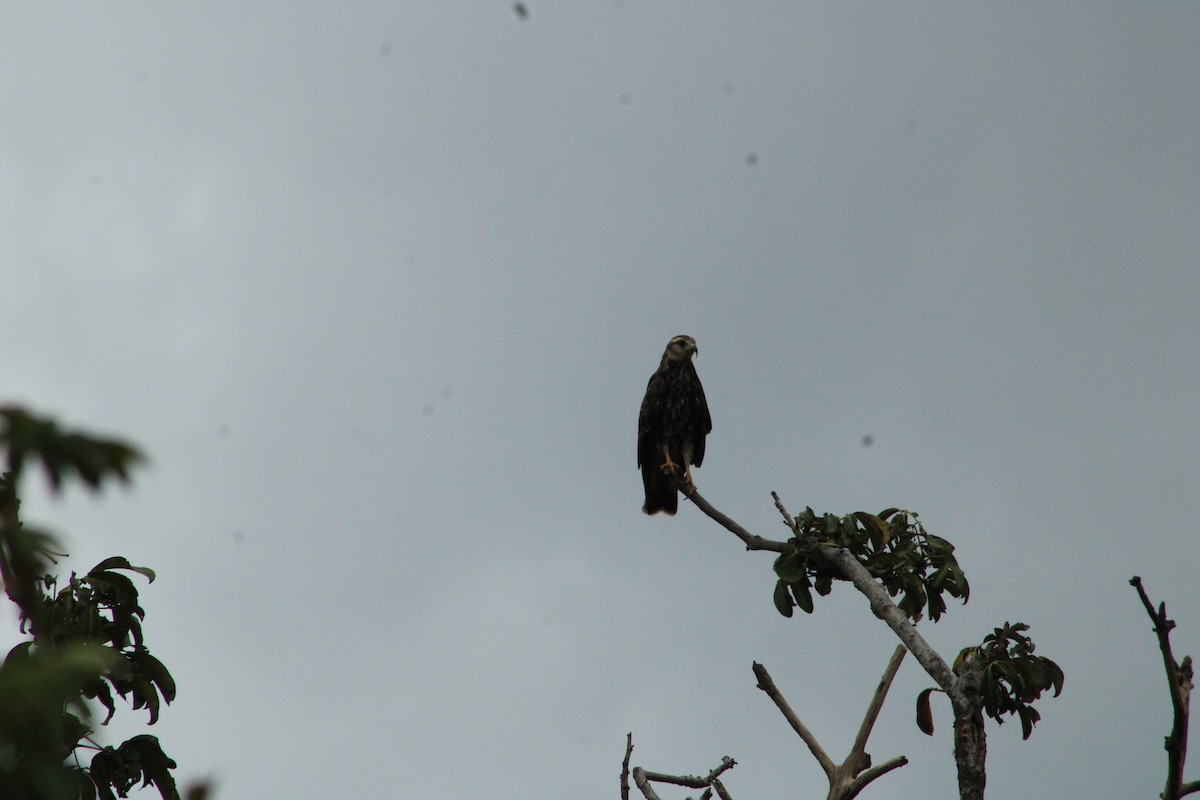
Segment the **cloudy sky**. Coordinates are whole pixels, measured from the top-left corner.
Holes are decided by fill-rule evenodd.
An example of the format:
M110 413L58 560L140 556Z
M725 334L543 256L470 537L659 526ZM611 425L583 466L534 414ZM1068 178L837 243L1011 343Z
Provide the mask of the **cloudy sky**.
M1016 723L989 727L990 796L1153 797L1162 787L1170 712L1158 650L1128 577L1139 574L1179 621L1175 652L1200 654L1196 479L1200 471L1198 320L1200 286L1200 5L1184 2L1005 4L527 2L526 20L507 2L22 5L5 10L0 27L4 397L140 443L152 459L131 491L51 499L32 481L24 515L65 535L75 570L117 553L160 573L143 594L148 642L179 680L180 695L155 728L184 782L212 776L222 797L615 797L626 732L635 733L634 763L658 771L704 773L728 754L740 761L725 783L737 799L824 795L823 774L754 682L750 663L761 661L832 755L842 758L895 641L848 586L819 601L816 615L785 620L772 609L770 565L685 503L675 519L642 516L634 422L645 383L672 334L693 334L715 426L697 482L709 501L758 533L784 537L769 491L796 510L916 509L931 531L954 542L974 593L924 634L949 658L1005 621L1023 621L1068 679L1028 743ZM912 702L931 679L905 662L869 748L877 762L904 753L912 763L872 786L871 798L953 795L949 708L937 706L933 739L915 730Z

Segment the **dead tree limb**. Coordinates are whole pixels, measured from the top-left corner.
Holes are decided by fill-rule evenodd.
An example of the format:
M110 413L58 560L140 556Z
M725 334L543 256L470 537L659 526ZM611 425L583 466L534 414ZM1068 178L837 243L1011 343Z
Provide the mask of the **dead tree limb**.
M848 762L853 758L860 761L866 756L866 744L886 698L887 694L907 651L903 646L897 646L892 655L881 679L874 693L853 744Z
M824 750L815 736L809 731L790 706L763 665L755 662L752 667L758 682L757 687L765 693L775 704L791 727L806 745L826 775L831 781L837 766Z
M620 777L621 781L621 800L629 800L630 796L629 780L630 772L630 762L633 749L632 736L632 732L627 733L627 739L625 755L622 764L622 768Z
M865 750L867 740L892 682L906 651L903 646L898 646L891 657L862 722L850 753L841 764L835 764L821 746L814 735L807 729L782 695L764 666L756 663L752 666L760 688L771 698L788 722L809 748L825 773L829 784L827 800L852 800L873 780L909 762L903 755L872 767L870 757Z
M633 767L632 772L633 781L647 800L661 800L655 792L651 784L657 782L705 790L701 797L706 799L710 798L714 790L722 800L732 800L719 779L720 775L735 766L737 762L726 755L718 765L705 776L674 775L648 771L640 767ZM633 747L631 732L627 737L626 754L622 774L622 800L628 799L628 766Z
M1140 577L1134 576L1130 581L1137 591L1141 601L1152 621L1162 654L1173 710L1173 726L1164 743L1168 756L1168 773L1165 787L1161 796L1163 800L1176 800L1188 794L1200 791L1200 781L1184 783L1183 770L1187 752L1187 743L1190 707L1190 694L1193 687L1193 670L1191 656L1185 656L1182 662L1177 662L1173 654L1169 636L1176 623L1167 616L1165 602L1160 602L1156 610L1144 589Z

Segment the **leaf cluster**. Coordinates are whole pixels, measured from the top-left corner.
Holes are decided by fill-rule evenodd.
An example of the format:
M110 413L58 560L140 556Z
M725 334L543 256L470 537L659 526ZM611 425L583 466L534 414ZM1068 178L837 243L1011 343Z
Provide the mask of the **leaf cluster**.
M815 548L830 546L844 548L857 559L878 579L893 598L900 596L897 606L913 620L926 612L934 622L947 610L945 595L968 602L969 584L954 555L954 547L950 542L927 532L915 513L890 507L877 515L859 511L841 517L831 514L818 515L808 507L791 524L793 548L777 558L774 567L778 579L774 593L774 603L780 613L790 618L795 606L810 614L813 610L812 590L823 596L830 593L834 577L814 556Z
M38 416L17 406L0 406L0 446L6 451L7 471L15 476L20 474L26 461L31 458L40 463L53 490L57 492L61 488L64 478L74 477L93 490L98 490L104 481L113 478L128 482L131 468L143 459L132 445L118 439L97 437L78 431L63 431L52 418Z
M963 649L956 658L953 669L956 675L976 677L984 713L1003 725L1005 715L1015 715L1021 720L1023 739L1028 739L1041 714L1032 706L1046 690L1053 689L1055 698L1061 693L1065 676L1060 667L1050 659L1034 654L1036 645L1025 633L1030 627L1025 623L1006 623L985 637L980 645ZM928 688L919 693L916 708L916 718L919 729L928 735L934 734L929 695L942 689Z
M0 668L0 797L72 798L78 795L81 776L63 764L89 730L79 719L89 713L80 688L115 665L116 659L110 651L97 645L83 644L57 648L33 648L31 642L24 642L11 650Z
M94 490L113 480L128 482L130 470L142 457L123 441L64 430L54 421L9 405L0 409L0 444L9 471L0 476L0 579L8 596L20 610L21 630L31 637L11 650L0 669L0 796L63 800L125 797L134 783L154 784L164 800L180 797L169 770L175 767L154 736L136 736L118 747L101 747L91 741L91 699L107 708L106 725L115 713L114 693L136 709L146 708L150 725L157 721L161 705L173 701L177 689L168 669L144 645L142 626L144 615L132 574L154 581L154 572L120 557L106 558L83 576L73 573L62 589L50 571L60 553L53 535L25 526L19 519L18 481L27 463L41 464L53 492L59 492L66 481L76 480ZM88 769L80 766L79 751L86 748L98 750Z
M985 713L1002 725L1005 715L1016 715L1021 720L1023 739L1028 739L1035 725L1040 719L1040 714L1032 705L1046 691L1053 689L1055 698L1061 693L1064 681L1064 672L1056 663L1046 657L1035 655L1036 644L1024 633L1030 628L1026 623L1006 623L984 638L979 646L965 649L959 654L954 666L956 672L971 668L978 670L981 677L981 690Z
M147 708L150 724L156 723L162 701L169 703L175 698L176 686L168 670L146 647L143 641L141 623L145 611L139 605L137 587L125 571L141 574L153 582L154 572L148 568L133 566L124 557L111 557L103 561L81 578L72 573L69 583L48 604L49 611L43 619L44 631L38 632L56 647L77 642L99 642L119 657L114 666L99 677L86 683L83 689L84 696L98 700L109 712L102 724L110 720L115 710L112 691L131 702L133 709Z
M105 747L94 756L90 765L90 774L96 790L89 794L86 786L79 800L96 800L97 794L100 800L115 800L116 796L126 798L129 791L140 779L143 787L154 784L163 798L178 798L178 792L170 770L176 767L175 762L164 754L156 737L143 734L131 738L117 748Z

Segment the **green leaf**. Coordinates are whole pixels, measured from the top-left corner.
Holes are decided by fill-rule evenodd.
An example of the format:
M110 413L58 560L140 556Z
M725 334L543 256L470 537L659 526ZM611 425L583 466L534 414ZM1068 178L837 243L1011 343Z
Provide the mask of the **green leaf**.
M130 578L119 573L110 571L91 572L84 580L93 584L99 591L102 600L119 606L137 606L138 591Z
M77 746L78 742L92 733L92 729L87 725L75 714L68 712L64 712L62 716L62 740L65 745L72 748Z
M134 781L127 779L125 765L113 747L104 747L92 759L89 769L90 775L101 800L117 800L113 790L115 787L122 797L126 797L129 789Z
M1043 659L1051 673L1051 683L1054 690L1055 698L1061 694L1065 677L1063 672L1059 666L1054 662L1048 659Z
M927 688L919 694L916 705L916 721L919 728L922 732L929 736L934 735L934 728L930 700L931 693L935 691L941 691L934 688Z
M1040 714L1036 709L1029 705L1020 705L1017 710L1021 721L1022 728L1023 740L1027 740L1031 734L1035 725L1040 719Z
M891 539L891 530L878 516L864 512L855 512L855 516L858 522L862 523L868 534L873 549L877 552L883 549Z
M76 770L78 780L79 790L78 800L97 800L96 787L91 778L84 770Z
M140 567L132 565L126 558L119 556L115 556L106 559L99 563L90 571L89 575L93 575L110 570L117 569L132 571L140 574L149 579L149 582L153 582L156 576L155 571L147 567Z
M943 601L940 593L930 592L927 596L927 608L930 621L937 622L947 609L944 601Z
M107 725L112 718L115 712L115 704L108 683L100 679L87 682L83 689L83 696L92 699L98 700L107 710L107 714L105 718L100 724Z
M170 673L162 662L148 652L143 650L141 654L141 663L143 668L151 681L158 686L163 698L168 704L175 699L176 691L176 685Z
M801 608L805 613L812 614L814 606L809 586L806 580L804 581L790 583L791 592L796 601L797 606Z
M806 575L807 559L798 553L792 552L780 555L774 562L774 570L778 577L788 583L803 579Z
M57 493L61 488L64 478L73 475L92 489L98 489L106 478L112 477L128 482L130 468L143 459L134 447L118 439L98 437L76 431L64 432L52 418L37 416L19 407L6 406L0 409L0 446L8 451L8 471L19 476L26 460L31 458L41 463L52 490Z
M156 688L145 676L135 673L131 681L131 692L133 696L132 706L135 710L145 707L149 713L149 725L157 723L160 705L160 699Z
M781 579L777 581L773 597L775 606L779 613L788 618L793 617L793 603L790 595L788 591L788 584Z
M163 752L157 737L142 734L131 738L122 745L122 749L131 748L136 752L144 776L143 787L153 783L164 800L179 800L179 794L173 778L169 771L176 768L176 763Z
M943 565L930 576L927 584L929 589L940 593L951 574L948 566Z

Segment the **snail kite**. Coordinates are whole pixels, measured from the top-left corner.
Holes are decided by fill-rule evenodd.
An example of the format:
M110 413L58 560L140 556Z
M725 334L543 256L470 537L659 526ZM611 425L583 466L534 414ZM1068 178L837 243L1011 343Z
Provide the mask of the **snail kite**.
M679 335L670 340L656 372L651 377L640 409L638 444L638 464L642 471L645 493L644 512L648 514L663 512L673 516L678 508L677 480L687 487L694 490L689 465L701 466L705 451L705 437L711 430L711 420L703 389L692 361L697 351L695 340L691 336Z

